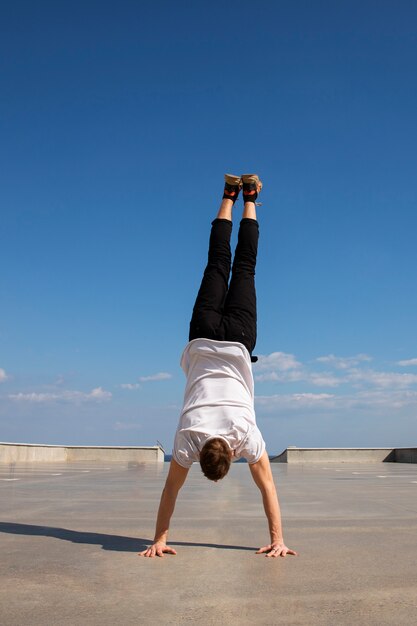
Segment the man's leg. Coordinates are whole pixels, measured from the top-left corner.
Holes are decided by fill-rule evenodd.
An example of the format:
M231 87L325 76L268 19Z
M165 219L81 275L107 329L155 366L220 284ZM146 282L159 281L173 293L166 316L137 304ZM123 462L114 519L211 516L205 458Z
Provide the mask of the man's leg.
M257 255L259 232L259 227L256 217L256 206L254 201L245 201L243 215L239 230L238 239L232 270L232 276L224 308L225 339L231 341L237 341L244 344L251 355L256 343L257 331L257 314L255 280L255 271Z
M212 223L209 246L208 261L194 307L190 324L189 341L202 337L210 339L224 339L222 325L223 308L227 293L231 262L230 240L232 229L232 213L233 205L239 191L237 186L237 193L228 185L226 176L226 183L224 195L216 218Z

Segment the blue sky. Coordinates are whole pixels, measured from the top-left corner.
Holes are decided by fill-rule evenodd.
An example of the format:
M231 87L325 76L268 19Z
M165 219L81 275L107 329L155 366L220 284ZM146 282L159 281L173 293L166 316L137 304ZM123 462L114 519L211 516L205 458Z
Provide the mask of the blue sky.
M417 56L417 8L415 2L228 2L52 2L3 2L0 11L0 178L1 245L0 370L0 440L76 444L153 445L158 438L170 450L181 404L184 380L178 361L187 339L189 317L205 261L209 226L221 198L223 173L259 172L264 182L259 218L261 233L257 278L259 308L258 363L255 367L257 420L272 454L290 446L417 446L416 236ZM234 210L237 225L242 205Z

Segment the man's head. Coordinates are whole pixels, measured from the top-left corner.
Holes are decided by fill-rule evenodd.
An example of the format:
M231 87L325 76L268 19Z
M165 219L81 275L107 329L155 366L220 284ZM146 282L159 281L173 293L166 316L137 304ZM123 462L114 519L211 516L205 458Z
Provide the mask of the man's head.
M227 442L224 439L220 438L212 438L207 441L200 452L200 462L201 468L205 476L210 480L217 481L223 478L229 470L232 459L232 452Z

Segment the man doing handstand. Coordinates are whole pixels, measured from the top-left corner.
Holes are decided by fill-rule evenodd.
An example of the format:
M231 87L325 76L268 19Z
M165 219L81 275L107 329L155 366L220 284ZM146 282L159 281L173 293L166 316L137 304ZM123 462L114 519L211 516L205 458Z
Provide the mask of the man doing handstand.
M226 176L223 198L216 218L212 223L207 264L194 307L190 326L189 341L182 355L181 364L187 378L183 407L175 437L172 459L158 510L154 544L139 554L148 557L161 556L165 553L176 554L175 550L166 544L170 520L174 510L178 492L184 483L192 463L199 460L204 476L216 482L226 475L233 460L244 458L248 461L251 474L262 495L264 508L269 523L270 543L257 551L271 557L284 556L297 553L287 548L283 539L279 502L264 441L256 423L254 407L254 386L251 362L258 360L252 354L256 343L257 323L255 275L259 230L256 214L256 199L263 185L257 175ZM230 283L231 256L232 208L243 186L244 211L240 224Z

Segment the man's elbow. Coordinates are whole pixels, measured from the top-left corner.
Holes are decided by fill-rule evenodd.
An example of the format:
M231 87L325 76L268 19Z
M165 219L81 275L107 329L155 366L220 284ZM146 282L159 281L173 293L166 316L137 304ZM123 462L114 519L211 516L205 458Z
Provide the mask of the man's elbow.
M273 480L266 480L268 481L263 481L259 486L259 488L263 496L265 496L274 495L276 492L276 488Z

